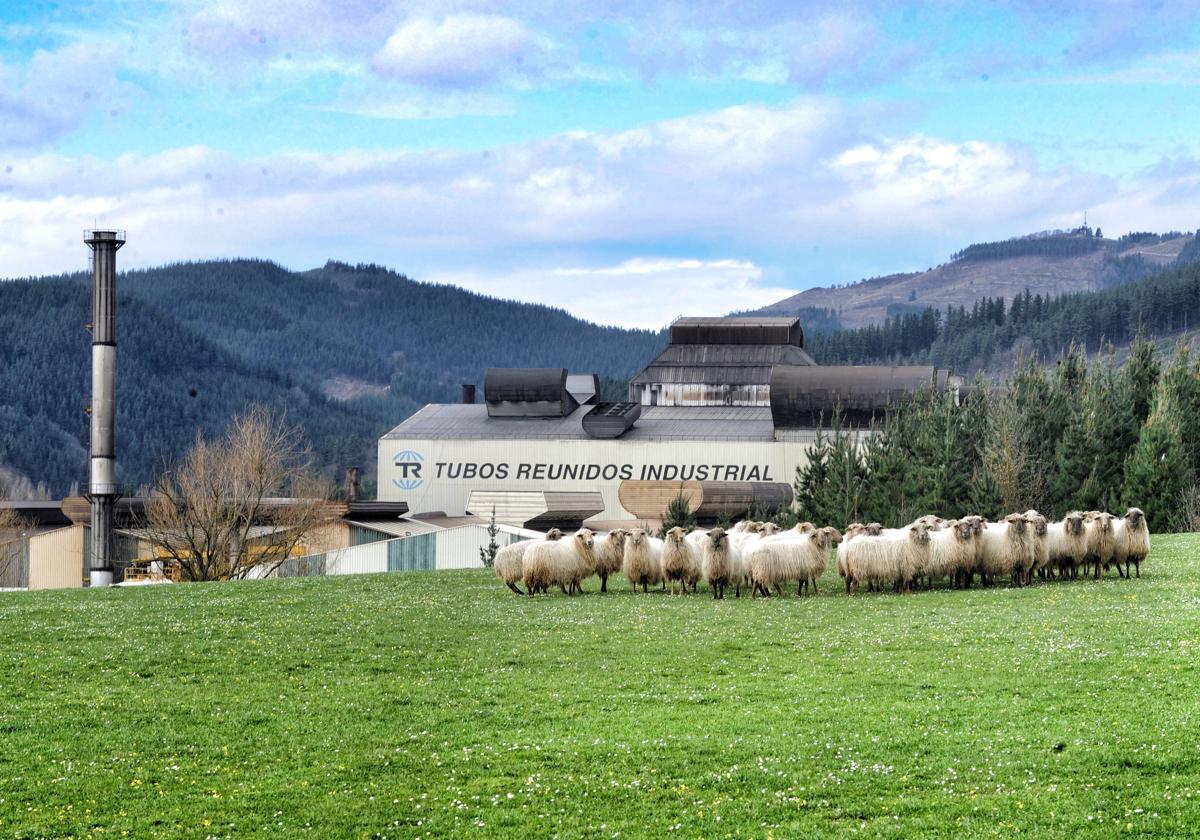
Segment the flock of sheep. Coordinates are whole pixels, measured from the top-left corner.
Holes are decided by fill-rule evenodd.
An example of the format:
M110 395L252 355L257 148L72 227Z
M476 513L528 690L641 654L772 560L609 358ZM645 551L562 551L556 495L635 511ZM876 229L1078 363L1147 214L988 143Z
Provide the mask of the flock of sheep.
M852 523L843 531L803 522L784 532L774 523L745 520L731 527L687 532L676 526L660 540L643 528L615 529L599 537L585 527L566 540L558 529L552 529L542 539L521 541L498 550L494 566L496 574L514 593L534 596L556 586L569 595L581 592L584 579L598 575L605 593L609 576L621 570L633 591L653 585L684 593L704 579L717 599L731 586L738 597L746 587L753 597L780 594L794 583L800 596L808 589L816 593L818 580L836 554L836 568L848 594L857 593L861 586L905 592L943 580L958 588L970 587L977 574L985 586L1006 577L1016 586L1028 585L1034 576L1072 578L1116 567L1119 577L1130 577L1131 568L1140 578L1140 564L1150 551L1150 535L1142 510L1131 507L1122 518L1106 512L1072 512L1056 523L1032 510L993 523L977 515L951 521L925 515L904 528L888 529L876 524Z

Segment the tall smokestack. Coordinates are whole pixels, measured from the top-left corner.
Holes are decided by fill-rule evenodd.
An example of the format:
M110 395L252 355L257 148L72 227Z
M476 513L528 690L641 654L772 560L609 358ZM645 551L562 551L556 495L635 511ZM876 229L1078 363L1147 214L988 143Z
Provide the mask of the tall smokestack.
M91 506L90 586L109 586L113 583L114 563L113 513L119 493L115 478L115 365L116 253L125 243L125 231L89 230L84 232L84 241L92 251L92 401L90 423L90 460L89 495Z

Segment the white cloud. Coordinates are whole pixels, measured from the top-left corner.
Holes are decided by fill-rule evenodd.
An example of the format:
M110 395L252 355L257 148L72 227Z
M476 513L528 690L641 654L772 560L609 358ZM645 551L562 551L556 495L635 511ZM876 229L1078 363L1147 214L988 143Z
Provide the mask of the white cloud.
M201 146L107 160L46 154L0 158L0 265L8 276L76 268L83 262L77 231L97 221L130 230L123 265L228 256L257 256L304 268L331 258L382 262L417 276L458 277L497 293L516 294L518 283L625 283L636 307L723 311L757 306L761 290L780 285L781 264L807 282L854 279L854 274L823 275L814 247L831 254L865 254L858 263L840 262L840 272L911 267L979 238L1053 227L1091 207L1107 231L1119 232L1117 205L1142 208L1144 229L1160 208L1164 227L1191 227L1197 202L1195 168L1149 173L1127 183L1071 170L1044 170L1027 152L1004 144L878 133L879 115L810 96L785 107L746 105L611 133L576 132L485 151L358 151L280 154L249 160ZM751 263L621 263L627 256L668 253L707 256L715 252L736 255ZM616 262L621 275L601 274L594 266ZM588 266L586 275L562 274L561 266ZM639 288L636 276L662 282ZM617 320L616 310L592 316ZM546 292L548 302L570 300Z
M498 15L454 14L439 20L424 18L411 19L399 26L371 61L372 68L382 77L438 87L465 88L484 86L503 79L520 79L534 75L547 46L518 20Z
M526 268L500 273L474 271L433 274L423 279L454 285L484 294L555 306L594 323L659 330L680 314L721 314L731 311L761 307L793 294L793 290L763 284L763 271L750 261L728 260L666 259L636 258L612 266L557 268Z

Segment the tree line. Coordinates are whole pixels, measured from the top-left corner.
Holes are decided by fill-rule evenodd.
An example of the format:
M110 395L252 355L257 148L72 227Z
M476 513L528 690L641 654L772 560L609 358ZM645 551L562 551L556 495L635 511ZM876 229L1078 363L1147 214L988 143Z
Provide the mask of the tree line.
M992 517L1033 509L1057 519L1072 510L1109 510L1122 513L1129 505L1144 509L1152 530L1194 529L1200 525L1197 480L1200 475L1200 361L1182 345L1165 365L1151 342L1136 334L1126 364L1118 368L1110 352L1089 364L1082 347L1073 344L1049 371L1032 355L1016 371L1005 389L989 390L980 379L961 404L952 394L921 394L907 408L892 413L867 432L843 428L836 417L818 437L809 461L795 476L795 516L821 523L879 522L894 528L931 511L950 519L974 513Z
M1019 346L1044 358L1056 358L1074 345L1094 353L1107 343L1125 345L1142 328L1150 335L1168 335L1200 325L1200 263L1193 262L1129 283L1095 292L1072 293L1055 296L1025 292L1009 302L1003 297L983 297L971 306L948 307L944 312L930 307L921 312L898 315L878 325L810 336L805 348L820 364L932 364L964 372L984 368L998 356Z

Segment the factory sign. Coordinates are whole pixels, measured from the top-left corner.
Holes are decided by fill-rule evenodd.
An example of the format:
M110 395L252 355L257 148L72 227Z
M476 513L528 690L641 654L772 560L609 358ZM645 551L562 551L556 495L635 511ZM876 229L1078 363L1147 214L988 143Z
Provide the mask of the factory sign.
M464 462L440 461L433 463L428 478L455 481L490 480L577 481L657 480L662 481L721 481L766 482L775 481L770 465L742 464L644 464L636 466L632 464L501 462ZM403 489L413 489L394 479L395 483ZM417 454L409 450L396 457ZM396 465L401 466L400 460L395 460ZM421 465L417 463L418 477ZM414 487L421 485L419 479Z

